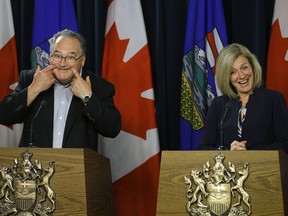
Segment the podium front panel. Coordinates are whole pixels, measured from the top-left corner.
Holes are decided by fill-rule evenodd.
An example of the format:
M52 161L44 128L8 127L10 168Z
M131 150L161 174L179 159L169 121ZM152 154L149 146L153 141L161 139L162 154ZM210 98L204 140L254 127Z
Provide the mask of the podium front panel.
M214 162L213 156L219 153L225 154L224 164L226 165L230 162L235 165L236 171L237 172L242 169L244 164L249 163L249 175L247 179L244 183L245 189L250 196L252 215L263 215L284 216L284 197L288 196L281 191L285 188L282 184L282 180L287 187L288 180L282 179L281 181L281 168L280 164L283 162L278 151L162 151L161 162L159 185L158 192L157 215L174 216L189 215L186 206L188 200L186 196L188 185L185 184L184 177L188 177L191 173L191 170L197 170L202 171L203 166L208 160L212 166ZM245 204L242 204L244 208L246 208ZM285 152L282 156L286 157ZM285 163L282 167L284 166L288 167Z
M42 164L43 173L48 166L50 162L54 162L55 168L55 172L50 179L50 183L51 189L56 193L56 208L52 215L66 215L81 216L86 215L90 216L99 215L114 215L115 213L112 189L112 183L109 159L89 149L67 148L60 149L46 148L0 148L0 166L10 167L11 163L17 158L21 162L21 153L27 150L31 151L33 154L31 160L32 164L36 164L36 160ZM47 205L52 206L48 199Z

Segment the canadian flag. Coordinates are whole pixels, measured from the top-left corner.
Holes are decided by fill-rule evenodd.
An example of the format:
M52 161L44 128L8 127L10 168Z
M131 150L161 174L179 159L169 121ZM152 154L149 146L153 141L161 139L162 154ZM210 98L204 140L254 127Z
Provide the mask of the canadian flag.
M270 41L268 53L267 68L267 75L266 79L267 84L266 87L272 89L277 90L283 93L285 97L287 104L288 102L288 12L287 14L288 8L288 0L277 0L275 2L273 18L271 34L270 37Z
M160 164L160 154L154 95L150 58L145 27L140 0L114 0L109 5L106 26L106 34L103 61L102 70L102 76L114 84L116 90L115 103L121 113L122 119L122 129L119 135L115 139L101 137L99 144L99 151L110 158L111 164L113 185L116 209L116 214L119 216L139 215L148 216L154 216L156 212L157 195Z
M10 0L1 0L0 3L0 56L1 79L0 80L0 100L2 100L4 96L10 93L15 89L17 83L18 77L18 71L17 56L15 35ZM22 129L22 125L18 124L17 125L9 126L0 125L0 147L17 147L21 135Z

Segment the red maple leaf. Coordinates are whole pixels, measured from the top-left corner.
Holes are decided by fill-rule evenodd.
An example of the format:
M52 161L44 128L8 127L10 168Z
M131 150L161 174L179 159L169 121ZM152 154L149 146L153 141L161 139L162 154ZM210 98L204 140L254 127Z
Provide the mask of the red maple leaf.
M276 20L273 25L272 28L271 34L270 41L267 63L267 88L273 89L282 92L285 96L287 103L288 101L288 61L284 59L287 54L288 46L288 38L283 38L281 32L280 26L279 24L279 20Z
M128 62L124 62L123 59L129 40L120 40L114 23L106 37L104 52L102 74L106 79L110 81L115 85L116 95L114 99L117 107L120 110L122 118L122 130L144 139L146 138L146 131L153 128L156 128L155 101L150 99L144 98L140 95L145 91L153 88L152 81L151 67L148 47L147 44L132 57Z

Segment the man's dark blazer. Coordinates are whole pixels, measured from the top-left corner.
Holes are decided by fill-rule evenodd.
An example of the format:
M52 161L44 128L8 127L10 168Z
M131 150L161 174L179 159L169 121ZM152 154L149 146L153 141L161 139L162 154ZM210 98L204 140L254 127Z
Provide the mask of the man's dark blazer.
M97 151L97 134L113 138L120 132L121 126L121 116L114 104L113 99L115 92L114 86L109 82L90 72L83 70L81 75L85 79L89 74L91 82L93 94L86 107L80 98L73 96L67 118L63 140L63 148L84 148L88 147ZM22 136L19 145L21 147L28 146L31 141L31 124L39 108L42 101L46 101L46 105L41 108L33 123L33 129L32 138L33 144L37 147L52 147L53 137L53 124L54 102L54 85L46 91L40 93L30 106L27 108L27 93L28 87L32 82L35 70L25 70L20 73L18 85L13 93L5 97L0 103L1 114L0 117L0 123L5 125L10 124L20 123L24 122L24 126Z

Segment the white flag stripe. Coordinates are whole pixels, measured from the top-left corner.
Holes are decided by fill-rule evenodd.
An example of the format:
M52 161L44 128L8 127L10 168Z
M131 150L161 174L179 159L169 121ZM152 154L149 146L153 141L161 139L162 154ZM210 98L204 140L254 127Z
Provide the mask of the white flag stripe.
M215 56L214 58L213 52L209 43L208 39L206 38L205 37L206 49L206 57L211 67L211 68L215 67Z
M21 137L23 126L23 124L16 124L14 125L13 126L13 130L6 126L2 125L0 125L0 147L17 147Z
M139 1L116 0L118 1L113 1L109 7L108 12L113 15L108 17L107 21L106 30L106 35L110 29L114 21L116 26L118 34L121 40L125 40L128 39L129 41L126 52L123 58L123 62L128 62L133 56L147 44L147 37L146 37L144 21L142 14L142 10L141 5ZM130 9L133 8L133 10ZM133 19L130 18L133 17Z
M217 28L214 28L213 30L213 34L215 39L215 43L217 50L218 53L220 53L220 52L223 48L224 46L218 31Z
M1 0L0 3L0 33L1 31L0 38L0 52L3 52L2 48L15 36L14 26L11 6L10 1L11 0ZM21 124L16 124L10 127L9 127L2 125L0 125L0 147L17 147L21 136L23 125ZM4 87L2 86L0 87L7 89L9 88L11 91L15 89L17 80L15 80L15 83L6 83ZM11 73L15 73L14 68L13 69L6 71L0 71L3 73L8 73L12 75L10 76L15 76L16 75ZM5 55L10 55L8 56L12 58L11 53L5 53ZM3 62L2 64L7 64L7 62ZM2 97L4 94L2 91L1 93ZM15 63L13 62L9 62L13 64ZM2 81L3 81L3 77L2 76ZM0 98L1 101L3 99L1 98ZM4 82L6 82L5 79Z
M6 43L15 35L13 21L12 12L11 7L10 0L1 0L0 3L0 33L1 31L0 38L0 48L1 50Z
M99 145L99 151L106 156L111 159L112 178L113 182L124 176L142 164L160 151L159 147L158 136L158 132L157 128L147 131L147 140L142 139L129 133L122 131L120 133L117 137L113 139L109 138L105 138L105 145ZM112 165L118 165L116 166Z
M287 38L288 36L287 19L288 21L288 5L287 0L278 0L274 2L276 3L275 4L273 18L273 23L278 19L279 19L279 23L281 31L282 37L283 37Z
M141 97L152 100L155 100L154 93L154 89L152 88L150 89L149 89L141 93Z

